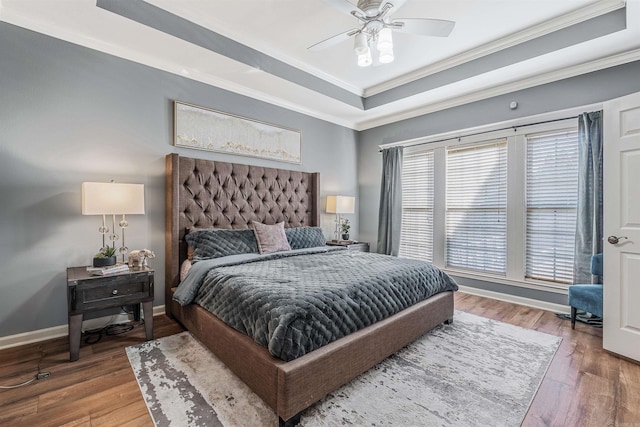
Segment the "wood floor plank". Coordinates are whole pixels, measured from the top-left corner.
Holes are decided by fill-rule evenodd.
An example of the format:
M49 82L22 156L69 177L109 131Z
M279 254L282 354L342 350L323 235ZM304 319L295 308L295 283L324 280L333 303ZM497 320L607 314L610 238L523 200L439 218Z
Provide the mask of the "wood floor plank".
M152 420L148 413L142 416L124 423L119 426L120 427L153 427L154 425Z
M127 383L135 382L135 377L129 367L111 372L83 381L79 382L41 394L39 402L39 412L43 411L53 407L57 407L65 405L72 405L84 396L101 392L105 392L119 385ZM119 367L125 363L117 363Z
M640 405L640 370L637 366L625 361L621 361L620 366L620 382L616 412L616 421L621 425L627 425L631 426L635 423L640 427L640 415L638 414Z
M602 349L602 340L595 336L583 334L578 342L578 345L583 354L580 370L581 372L593 374L593 375L611 380L616 380L620 374L620 365L622 359L611 357Z
M91 427L91 420L89 416L85 416L81 418L74 420L71 421L60 425L60 427Z
M72 402L47 408L42 410L39 409L37 414L28 416L23 419L24 425L36 425L44 427L54 427L62 425L71 424L76 420L83 420L89 416L89 423L92 412L124 406L129 402L135 399L140 398L139 391L132 387L131 384L122 384L105 390L98 391L84 397L79 398Z
M572 401L567 414L566 425L579 426L616 426L616 387L614 381L594 375L590 373L584 373L580 378L578 386L574 391L572 397Z
M37 426L153 426L141 393L131 370L124 348L144 341L144 328L139 326L128 334L104 337L99 343L82 345L80 360L70 363L66 337L0 351L0 384L17 383L34 375L39 360L42 370L51 372L51 377L17 389L0 391L0 426ZM619 358L602 350L602 330L579 323L573 331L569 321L560 319L553 313L458 292L455 296L455 309L562 337L562 342L526 416L522 426L575 426L596 427L640 424L640 365ZM158 338L184 331L179 324L165 316L155 316L154 321L154 337Z
M580 368L582 364L583 353L577 351L577 345L574 341L564 338L549 368L545 377L568 386L575 387L579 381L580 375Z
M92 427L107 427L129 425L146 425L153 426L148 410L144 401L140 399L119 408L112 408L92 413L91 420Z
M37 413L39 398L36 396L28 398L9 404L4 404L0 405L2 409L0 412L0 426L9 425L29 415ZM0 399L2 395L0 391Z
M521 427L556 426L562 426L566 425L566 417L571 401L565 397L573 394L573 387L567 385L556 381L552 379L545 378L539 389L524 421Z

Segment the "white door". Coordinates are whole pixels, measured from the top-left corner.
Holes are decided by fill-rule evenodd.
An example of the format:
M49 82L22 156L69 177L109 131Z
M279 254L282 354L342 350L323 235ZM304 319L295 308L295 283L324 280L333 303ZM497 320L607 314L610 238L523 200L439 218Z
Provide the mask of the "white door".
M640 361L640 92L627 96L612 100L604 104L604 260L604 294L603 345L605 349L629 358Z

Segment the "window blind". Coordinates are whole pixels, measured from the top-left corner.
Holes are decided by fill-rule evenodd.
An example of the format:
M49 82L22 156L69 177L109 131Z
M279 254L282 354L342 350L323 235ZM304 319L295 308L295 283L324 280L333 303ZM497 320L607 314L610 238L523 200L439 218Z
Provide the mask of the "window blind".
M506 274L507 194L507 140L501 140L493 143L478 145L472 147L447 150L446 254L446 264L450 267L456 267L500 274Z
M573 282L573 272L578 182L578 140L577 131L571 130L558 133L527 135L526 214L526 277L530 278L569 284Z
M434 156L433 151L414 153L406 153L403 157L402 184L402 216L400 246L398 255L401 257L418 259L431 262L433 258L433 208L434 186Z

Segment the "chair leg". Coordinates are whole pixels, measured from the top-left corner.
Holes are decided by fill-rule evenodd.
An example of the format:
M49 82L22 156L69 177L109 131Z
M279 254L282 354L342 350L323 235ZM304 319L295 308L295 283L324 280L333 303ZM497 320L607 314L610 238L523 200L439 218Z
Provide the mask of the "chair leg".
M575 329L576 318L577 310L575 307L571 307L571 325L572 329Z

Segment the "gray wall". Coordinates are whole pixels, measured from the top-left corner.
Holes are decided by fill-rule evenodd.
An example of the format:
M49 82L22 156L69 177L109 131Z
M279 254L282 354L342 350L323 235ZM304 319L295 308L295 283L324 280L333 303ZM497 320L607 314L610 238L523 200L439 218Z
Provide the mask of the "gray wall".
M80 188L83 181L115 181L145 184L146 215L130 216L126 242L129 248L151 248L158 256L149 263L156 268L156 305L163 304L164 264L164 156L172 151L187 156L320 172L322 194L357 195L356 144L357 132L236 94L32 32L0 21L0 303L0 337L66 324L66 267L88 264L102 243L97 230L100 217L82 216L80 209ZM292 165L240 156L231 156L173 147L173 100L179 100L299 130L302 134L302 165ZM331 236L333 216L323 214L322 221L327 237ZM357 238L358 222L354 214L353 236Z
M360 225L359 232L361 240L371 242L373 248L376 248L378 211L380 194L381 156L378 151L379 145L489 124L550 112L597 103L632 93L640 91L640 61L631 63L484 100L394 123L361 132L359 136L358 149L359 221ZM566 296L544 292L532 291L510 286L460 279L460 284L551 302L566 303ZM511 101L518 101L517 110L510 110L509 105Z

